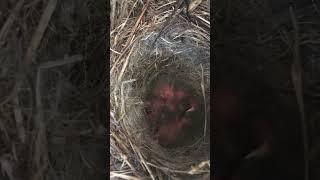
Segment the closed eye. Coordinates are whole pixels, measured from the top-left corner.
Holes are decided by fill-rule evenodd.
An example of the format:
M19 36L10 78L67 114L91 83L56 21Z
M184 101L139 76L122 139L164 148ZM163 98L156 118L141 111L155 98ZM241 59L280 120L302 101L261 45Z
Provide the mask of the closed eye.
M145 110L147 114L151 114L152 113L152 109L150 107L146 107L148 108L145 108Z

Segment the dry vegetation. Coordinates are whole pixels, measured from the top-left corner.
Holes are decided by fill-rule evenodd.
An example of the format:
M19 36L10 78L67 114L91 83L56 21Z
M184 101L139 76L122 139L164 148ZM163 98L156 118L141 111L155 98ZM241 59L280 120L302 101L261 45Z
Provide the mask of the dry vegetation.
M110 57L111 64L110 75L110 157L111 178L134 179L165 179L169 178L176 179L195 178L200 179L209 178L210 167L209 118L209 99L210 95L209 88L209 51L210 45L209 26L209 1L204 1L191 12L194 22L190 22L183 14L171 17L176 1L142 1L111 1L111 8ZM190 146L173 149L166 149L157 144L152 138L145 121L145 113L143 109L143 101L148 92L152 87L153 82L161 77L164 77L181 81L193 89L196 95L201 98L205 108L204 115L206 127L196 143ZM172 19L159 38L155 41L159 32L168 19ZM183 11L179 8L178 12Z
M18 180L23 179L103 179L106 172L104 168L106 148L105 110L104 91L108 78L104 76L105 66L105 12L103 1L84 0L1 0L0 5L0 164L1 168L0 179ZM184 68L193 72L184 80L193 79L196 83L190 84L204 100L209 101L208 83L209 79L209 67L206 61L209 44L209 0L204 0L191 14L197 23L190 23L183 15L179 15L165 31L163 37L158 40L154 48L149 46L173 10L175 1L167 0L160 1L152 0L110 0L110 62L111 66L110 121L110 132L111 176L124 179L162 178L194 175L203 180L210 170L209 159L207 152L208 139L200 139L197 153L205 152L203 158L188 154L187 148L180 152L169 152L153 143L139 128L143 113L138 111L143 98L143 92L147 90L143 80L166 66L170 66L173 73L179 71L178 76L187 75L179 69ZM270 75L270 81L287 96L297 97L303 124L307 126L302 130L309 136L304 141L310 145L307 149L312 177L319 180L320 144L319 86L320 72L319 33L320 15L317 1L306 2L293 11L282 1L256 1L228 0L225 7L214 12L214 19L224 19L224 25L234 27L232 32L216 29L225 34L226 44L231 44L243 53L250 51L259 55L257 60L247 59L253 67ZM186 43L175 42L171 47L166 40L178 37L186 38ZM177 61L173 61L168 56L191 47L191 51L185 51L176 56ZM192 62L199 54L204 59L204 63ZM184 63L180 60L189 57L190 63ZM137 129L141 136L131 134ZM156 64L160 61L168 59L162 64Z
M81 0L50 0L46 1L36 0L5 0L0 2L0 118L0 164L1 168L0 179L18 180L23 179L37 180L42 179L102 179L106 174L104 170L105 158L105 142L106 132L104 119L105 115L105 103L103 99L104 89L105 55L103 46L106 29L102 22L105 22L105 16L104 1Z
M267 75L272 85L281 92L283 96L287 98L291 105L296 105L300 115L302 136L304 140L305 157L306 161L305 168L310 170L309 179L319 179L319 156L320 152L319 145L319 134L320 130L318 125L320 121L319 110L320 105L319 100L320 64L319 53L319 27L319 4L315 1L294 1L295 5L290 6L289 1L266 1L268 0L259 1L251 0L247 1L235 0L233 1L217 1L219 8L216 9L214 16L217 22L224 22L216 27L222 27L215 30L222 36L221 41L214 41L215 45L222 44L229 47L235 48L239 54L246 54L249 52L254 54L254 58L244 59L244 63L249 64L252 69L262 72Z

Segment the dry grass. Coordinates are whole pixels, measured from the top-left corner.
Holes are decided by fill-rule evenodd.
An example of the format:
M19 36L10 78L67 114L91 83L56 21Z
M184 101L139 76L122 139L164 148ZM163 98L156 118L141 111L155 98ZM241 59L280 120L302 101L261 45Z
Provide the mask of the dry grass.
M300 113L301 125L301 136L304 140L305 158L305 179L319 178L318 169L315 164L320 161L313 158L309 158L311 154L320 154L318 135L319 128L313 125L319 122L318 112L319 102L318 94L319 80L319 50L318 46L319 42L319 18L318 5L316 1L308 2L306 1L296 2L296 6L290 6L284 1L246 1L237 0L233 1L226 1L223 6L224 11L216 11L216 15L225 20L223 26L227 28L218 30L226 33L223 35L224 42L217 42L228 46L237 48L240 53L245 54L252 53L255 57L244 59L245 63L250 64L250 68L263 72L268 75L269 80L284 96L295 100L297 109ZM232 33L225 31L231 28L232 23Z
M175 5L175 1L146 1L145 5L139 1L112 1L111 4L114 10L111 14L111 45L110 94L110 161L111 171L110 176L114 178L131 179L143 179L147 178L156 179L162 179L168 176L172 178L181 178L192 175L201 179L203 174L208 175L210 171L209 154L209 136L208 125L204 130L204 135L193 146L174 149L165 149L152 140L144 119L143 101L155 80L161 77L169 77L173 80L178 79L193 89L197 96L203 98L203 103L207 108L204 113L208 121L209 87L209 33L207 27L210 27L208 1L203 1L191 14L200 25L190 23L182 16L177 16L164 30L162 35L155 41L159 32L172 12Z
M101 179L103 172L98 160L105 162L101 159L105 154L105 131L102 112L104 106L100 103L103 92L101 73L104 69L102 61L92 62L96 59L103 59L104 49L96 50L104 41L100 38L106 34L102 24L94 21L103 21L104 16L98 13L105 11L98 8L99 1L80 1L68 0L59 3L55 0L45 1L33 0L29 1L21 0L1 1L0 6L1 15L0 22L0 82L1 86L0 95L0 142L1 146L0 155L0 164L1 168L0 179L18 180L23 179L29 179L33 180L44 179ZM88 11L92 8L96 11ZM102 57L97 56L100 52Z

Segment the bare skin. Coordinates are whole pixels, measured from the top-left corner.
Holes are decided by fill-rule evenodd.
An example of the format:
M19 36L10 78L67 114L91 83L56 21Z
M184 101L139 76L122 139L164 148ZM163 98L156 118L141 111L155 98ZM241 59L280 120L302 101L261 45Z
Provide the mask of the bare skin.
M157 140L160 145L165 146L169 146L177 143L182 137L188 127L192 126L194 119L189 115L198 110L198 104L195 98L182 88L177 87L169 84L163 83L159 83L155 88L153 92L152 97L148 99L145 103L146 104L147 118L153 129L153 135L155 140Z

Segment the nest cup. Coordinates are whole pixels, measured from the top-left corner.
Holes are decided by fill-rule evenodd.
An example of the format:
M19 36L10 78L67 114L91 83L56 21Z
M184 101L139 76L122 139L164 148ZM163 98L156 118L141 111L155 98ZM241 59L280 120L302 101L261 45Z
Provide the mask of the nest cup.
M185 175L195 175L209 173L210 146L209 97L209 80L209 48L208 33L195 26L180 19L165 29L163 34L157 39L158 32L152 31L140 36L132 46L129 53L127 54L126 61L118 67L119 71L114 71L111 75L111 103L111 111L112 115L111 122L111 152L114 144L115 145L121 141L128 149L125 153L136 167L134 167L138 175L142 177L144 172L149 176L160 176L164 174L172 176ZM189 89L201 102L201 110L202 114L199 121L203 122L201 132L192 144L184 145L173 148L166 148L159 145L152 137L147 121L143 102L154 87L155 82L162 81L174 81ZM113 153L118 154L114 150Z

